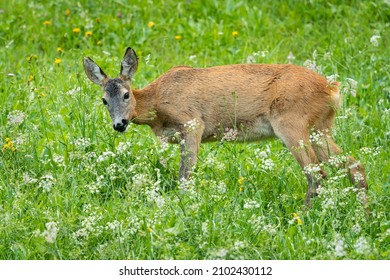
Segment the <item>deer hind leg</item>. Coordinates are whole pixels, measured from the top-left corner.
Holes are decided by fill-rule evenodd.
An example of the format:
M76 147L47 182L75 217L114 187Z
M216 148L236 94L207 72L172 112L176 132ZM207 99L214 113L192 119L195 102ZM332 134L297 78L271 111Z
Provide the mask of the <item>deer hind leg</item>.
M319 186L321 179L326 177L326 173L323 171L319 165L319 161L313 148L311 147L306 129L301 130L294 128L287 129L283 128L282 129L278 128L280 129L275 130L275 134L281 139L293 155L304 171L306 175L308 183L308 189L306 197L305 204L309 204L311 198L317 194L317 189Z
M353 185L359 188L367 190L368 186L366 182L364 167L361 163L351 156L348 157L345 163L345 168L347 169L349 178ZM322 139L320 144L314 144L314 149L317 156L320 162L328 162L330 157L338 155L342 153L342 150L338 146L330 135L324 135Z

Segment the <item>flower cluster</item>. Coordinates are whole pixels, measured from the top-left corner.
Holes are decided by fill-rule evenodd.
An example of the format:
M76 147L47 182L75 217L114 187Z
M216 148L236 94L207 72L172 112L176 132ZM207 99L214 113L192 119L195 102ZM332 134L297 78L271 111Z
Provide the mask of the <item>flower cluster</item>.
M229 130L229 128L225 128L225 130L224 134L222 138L222 141L232 141L236 140L238 133L237 129L230 128Z
M8 124L12 126L16 126L23 122L26 117L25 113L19 110L15 110L11 112L10 112L7 117Z
M198 120L195 118L191 120L184 124L184 127L188 129L187 130L188 132L192 132L196 131L200 124Z
M260 159L261 163L261 169L265 171L271 171L274 169L275 165L274 161L270 158L269 157L271 153L270 148L267 144L267 147L263 150L262 150L258 148L254 150L254 152L256 159Z
M35 236L43 236L48 243L53 243L55 242L57 237L58 231L57 223L55 222L49 222L45 224L46 229L41 233L39 230L35 231Z
M11 150L9 151L15 152L16 150L16 148L10 138L6 138L5 141L5 143L2 148L2 152L5 152L7 150Z
M40 178L39 187L40 188L42 188L44 192L49 192L54 185L55 181L55 180L51 174L46 174L48 175L45 175Z

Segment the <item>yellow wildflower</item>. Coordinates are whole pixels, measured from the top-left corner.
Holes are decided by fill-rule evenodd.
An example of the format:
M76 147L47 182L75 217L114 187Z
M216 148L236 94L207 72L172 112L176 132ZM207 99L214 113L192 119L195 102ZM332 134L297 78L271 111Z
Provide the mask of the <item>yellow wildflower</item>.
M302 221L298 215L297 213L293 213L293 216L295 220L296 220L298 225L302 225Z
M13 143L10 138L7 137L5 140L6 143L4 144L2 148L2 152L4 152L9 149L10 150L13 152L17 151L16 150L15 145L14 147Z
M34 80L34 76L31 74L30 73L28 80L29 82L30 80L30 82Z
M148 227L147 230L149 232L153 232L152 228Z
M51 25L51 20L47 20L42 23L47 26L50 25Z
M60 47L57 47L57 52L62 53L63 51L64 50Z
M177 40L181 40L182 38L182 36L178 35L176 35L175 38Z
M57 58L55 58L55 62L54 60L55 64L60 64L61 63L61 59Z
M238 36L238 32L237 31L233 31L232 33L233 37L237 37Z
M73 28L73 33L80 33L81 29L79 28Z
M34 59L36 59L39 57L35 54L31 55L30 55L25 58L27 59L25 60L30 61Z
M238 183L240 185L242 185L245 179L245 178L241 176L240 178L239 176Z
M90 31L86 31L85 34L86 37L90 37L92 34L92 32Z
M149 21L148 26L150 29L154 27L155 23L153 21Z
M65 15L68 16L70 15L70 10L68 9L65 10Z
M97 45L101 45L103 43L99 40L97 43Z

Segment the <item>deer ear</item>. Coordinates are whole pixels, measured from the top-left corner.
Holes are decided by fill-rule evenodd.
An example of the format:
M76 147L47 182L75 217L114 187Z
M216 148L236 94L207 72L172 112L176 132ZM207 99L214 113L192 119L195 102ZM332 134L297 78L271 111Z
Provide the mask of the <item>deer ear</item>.
M87 76L92 82L101 86L104 80L108 78L108 77L103 71L93 60L88 57L84 57L83 61L84 67L85 72Z
M123 80L131 80L132 77L137 70L138 66L138 60L137 56L135 52L132 48L128 47L122 60L121 65L120 75Z

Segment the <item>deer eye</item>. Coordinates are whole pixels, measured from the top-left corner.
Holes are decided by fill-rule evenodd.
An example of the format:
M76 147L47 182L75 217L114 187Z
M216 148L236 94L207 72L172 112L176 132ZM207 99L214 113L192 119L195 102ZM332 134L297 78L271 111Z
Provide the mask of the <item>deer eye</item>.
M124 99L129 99L130 95L129 97L129 92L126 92L124 95Z
M108 105L108 103L105 98L102 98L103 103L104 105Z

